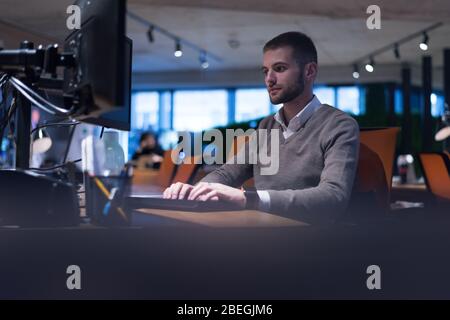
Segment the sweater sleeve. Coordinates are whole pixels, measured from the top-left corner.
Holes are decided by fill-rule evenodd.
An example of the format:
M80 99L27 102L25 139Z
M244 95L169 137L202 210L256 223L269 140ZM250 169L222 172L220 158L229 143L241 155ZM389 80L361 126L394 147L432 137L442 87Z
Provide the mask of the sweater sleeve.
M253 166L250 164L237 164L236 157L235 155L233 162L228 162L223 165L218 169L209 174L200 181L203 182L220 183L237 188L241 187L244 182L253 176Z
M200 181L202 182L221 183L232 187L239 188L244 184L244 182L253 177L253 165L250 159L250 155L251 149L249 146L249 142L247 141L242 149L233 158L223 165L218 169L209 174ZM257 129L264 129L267 127L268 123L272 116L270 116L263 119L259 124ZM244 152L244 155L239 155L239 154ZM242 160L242 159L245 159L244 164Z
M320 141L324 150L324 168L321 174L319 184L314 187L297 190L267 190L270 196L270 211L277 214L312 222L333 219L346 210L351 194L357 166L359 151L359 128L357 122L352 118L344 114L338 116L336 122L332 122L334 127L324 131L329 134Z

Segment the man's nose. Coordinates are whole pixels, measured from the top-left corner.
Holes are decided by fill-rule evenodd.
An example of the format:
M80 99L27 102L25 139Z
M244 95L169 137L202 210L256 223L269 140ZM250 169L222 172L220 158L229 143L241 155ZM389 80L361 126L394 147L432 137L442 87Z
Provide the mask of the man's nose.
M273 71L269 70L266 75L265 80L267 86L272 86L276 83L276 79L275 75Z

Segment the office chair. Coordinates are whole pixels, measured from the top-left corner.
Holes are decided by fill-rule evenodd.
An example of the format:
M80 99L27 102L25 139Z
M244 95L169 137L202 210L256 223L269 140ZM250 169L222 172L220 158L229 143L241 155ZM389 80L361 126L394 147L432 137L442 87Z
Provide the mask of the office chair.
M420 153L419 156L420 163L426 184L428 189L434 196L438 204L439 203L450 204L450 161L448 154L442 153Z
M173 176L175 172L175 165L171 158L171 154L172 150L164 151L163 160L158 171L151 170L145 169L135 169L134 172L132 182L133 186L145 187L149 186L153 186L157 189L161 189L162 190L166 188L171 184Z
M353 192L349 208L351 215L378 215L388 213L390 209L390 196L392 184L393 169L395 154L395 148L397 139L397 135L400 129L397 126L392 128L361 128L360 135L360 149L358 165Z
M197 156L190 157L190 161L186 161L181 164L176 168L176 172L174 177L173 180L174 183L179 182L192 184L194 181L195 174L196 174L201 165L201 161L202 157L201 155Z

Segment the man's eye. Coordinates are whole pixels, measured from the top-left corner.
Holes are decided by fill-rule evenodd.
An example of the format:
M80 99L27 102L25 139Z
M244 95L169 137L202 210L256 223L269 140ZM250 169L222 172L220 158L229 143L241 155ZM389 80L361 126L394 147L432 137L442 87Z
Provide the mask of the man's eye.
M286 70L286 67L282 66L278 66L273 69L277 72L282 72Z

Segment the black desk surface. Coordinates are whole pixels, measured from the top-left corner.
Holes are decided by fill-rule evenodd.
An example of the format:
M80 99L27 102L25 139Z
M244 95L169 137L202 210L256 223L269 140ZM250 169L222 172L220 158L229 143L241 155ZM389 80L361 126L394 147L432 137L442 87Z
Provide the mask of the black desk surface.
M340 224L325 226L294 225L290 226L224 227L216 228L152 214L134 214L134 227L117 229L82 226L78 228L34 229L0 229L0 298L134 298L157 299L299 299L322 298L450 298L450 217L424 214L391 216L387 218L355 224ZM71 291L66 288L66 267L74 264L81 267L82 289ZM369 265L378 265L381 269L381 290L367 290L366 283L368 276L366 270Z

